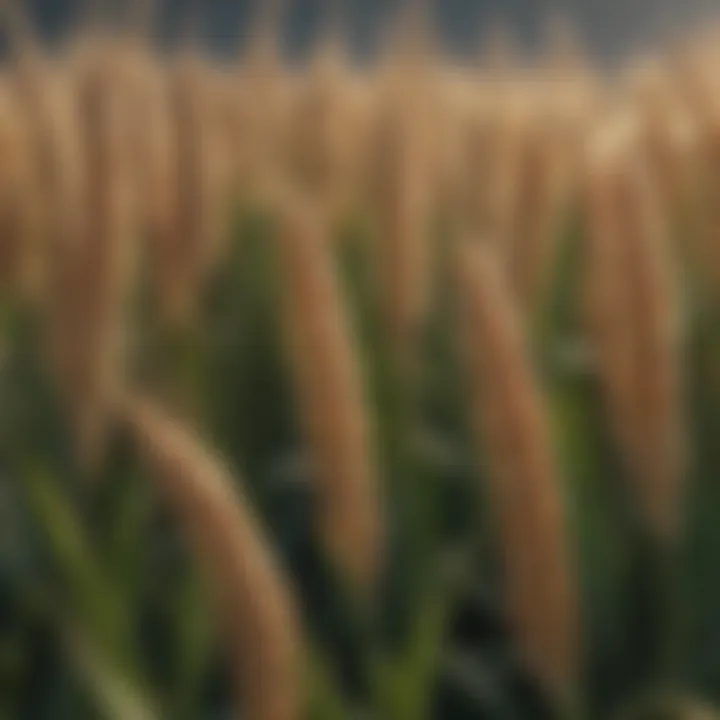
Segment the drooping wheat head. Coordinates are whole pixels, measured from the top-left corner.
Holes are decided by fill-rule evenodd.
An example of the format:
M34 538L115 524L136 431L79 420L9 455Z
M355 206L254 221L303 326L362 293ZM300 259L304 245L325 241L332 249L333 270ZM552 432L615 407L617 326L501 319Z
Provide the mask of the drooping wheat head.
M681 380L680 323L676 280L672 273L666 224L639 145L637 125L631 120L629 124L611 126L594 140L589 175L589 235L588 276L595 352L604 388L610 421L625 459L642 519L649 532L663 544L677 540L682 514L682 489L686 463Z
M175 514L180 527L194 551L212 589L232 666L230 670L237 697L237 713L252 720L294 720L301 717L300 654L300 632L291 591L246 497L227 469L195 435L146 398L127 397L122 404L124 419L137 441L163 498Z
M289 359L293 373L300 417L318 483L318 524L326 547L339 568L356 587L366 593L374 587L382 559L383 527L375 454L359 357L322 226L309 207L292 199L282 211L282 234L280 250L284 295L284 311L289 344Z
M461 303L462 332L478 441L478 455L487 460L489 495L503 561L505 600L519 655L550 696L561 704L569 702L576 690L581 659L579 622L574 572L569 551L562 484L555 464L543 402L526 355L521 325L497 260L489 248L468 242L458 249L457 273Z

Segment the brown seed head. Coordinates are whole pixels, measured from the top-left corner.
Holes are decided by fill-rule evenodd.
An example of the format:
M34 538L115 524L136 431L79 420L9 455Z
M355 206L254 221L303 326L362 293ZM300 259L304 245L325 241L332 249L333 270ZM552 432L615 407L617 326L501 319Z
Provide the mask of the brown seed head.
M363 385L356 347L326 242L317 219L308 208L292 202L282 209L282 234L281 257L285 298L285 316L299 409L318 480L320 530L328 549L340 568L358 588L367 592L375 583L381 558L382 526L378 482Z
M222 464L192 433L169 417L158 407L146 399L126 398L123 407L125 419L137 440L163 496L176 515L181 528L194 548L214 593L233 664L232 673L238 696L238 712L252 720L294 720L302 716L299 657L299 629L290 591L263 535L258 523L236 483Z
M462 329L477 419L478 441L488 459L490 496L504 560L505 590L512 625L519 652L530 670L558 702L565 703L575 693L580 659L578 617L575 579L568 554L562 489L555 464L541 397L526 356L521 328L499 268L489 249L467 243L458 252L458 279L462 305Z

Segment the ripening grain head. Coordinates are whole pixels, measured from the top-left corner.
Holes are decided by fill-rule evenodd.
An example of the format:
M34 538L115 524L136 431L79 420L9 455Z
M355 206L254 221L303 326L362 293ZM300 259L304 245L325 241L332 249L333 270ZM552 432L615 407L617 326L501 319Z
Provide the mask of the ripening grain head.
M431 123L435 126L444 128L442 133L428 134L432 164L432 180L435 209L450 215L451 219L468 223L465 215L467 208L463 205L468 161L467 154L474 107L478 89L472 78L454 68L442 66L437 71L426 100ZM482 191L475 186L473 195L480 195Z
M170 70L167 87L169 120L166 129L170 138L170 155L164 158L174 173L168 195L172 217L169 229L160 230L155 248L155 272L162 315L169 323L183 326L193 322L196 318L202 291L209 274L222 254L222 236L218 213L222 206L219 178L217 138L213 135L216 129L207 75L209 71L200 57L188 51L181 56Z
M714 291L720 286L720 242L718 244L720 212L720 135L720 105L715 97L701 113L694 116L697 129L697 144L694 173L694 202L691 206L694 235L691 237L690 254L700 278L709 281L710 288Z
M430 129L417 104L417 96L408 90L408 96L402 100L383 94L378 100L370 151L372 157L370 194L376 234L375 258L384 315L391 341L404 359L411 354L427 313L431 289L431 271L433 188L433 160L429 141Z
M120 91L126 95L130 160L137 192L137 216L139 232L150 234L151 240L161 228L169 227L173 197L173 181L175 177L172 160L173 149L168 92L168 73L164 62L139 41L132 42L128 40L118 48L116 79Z
M255 33L241 65L238 78L245 104L241 111L242 122L237 131L244 136L236 138L242 148L245 166L246 192L250 199L267 199L286 155L291 118L292 86L290 73L284 68L277 37L269 34L266 29Z
M675 278L672 273L667 225L659 208L657 195L638 143L637 126L610 126L593 139L588 178L589 253L587 266L594 345L611 425L625 460L643 521L651 534L663 543L674 541L680 528L682 485L685 467L678 296Z
M99 460L111 405L124 371L124 350L127 307L134 277L136 224L134 214L128 136L126 96L117 82L112 56L100 53L76 72L75 83L76 117L81 140L79 161L82 165L82 196L81 219L76 229L77 236L63 249L67 283L66 296L55 300L64 304L64 330L69 351L68 397L81 459L90 466Z
M0 294L4 296L8 294L21 301L37 301L41 293L44 259L40 234L41 224L38 219L41 214L36 208L35 177L33 171L33 149L31 145L31 136L24 122L24 116L10 79L4 76L0 81L0 153L4 161L0 173Z
M82 242L85 205L84 165L78 107L73 76L67 67L55 67L53 72L45 61L38 58L15 69L14 88L17 106L26 128L30 153L32 199L40 243L43 313L46 359L62 398L71 403L81 375L76 369L77 343L76 307L81 304L76 257Z
M166 414L161 408L144 398L127 398L123 404L124 417L139 445L162 495L175 514L181 529L192 546L212 588L219 611L219 619L233 664L231 674L237 694L238 715L253 720L294 720L302 717L299 629L291 592L245 497L230 473L194 434Z
M468 224L473 232L490 240L504 253L510 244L514 218L518 208L518 192L523 142L525 136L527 112L517 90L507 83L503 85L482 85L478 88L479 98L471 123L467 148L466 213Z
M615 120L595 135L589 149L585 196L585 205L588 228L586 292L587 296L589 326L598 371L605 389L605 399L608 415L618 438L629 438L632 432L633 386L631 331L625 321L625 310L629 305L627 283L617 284L615 279L622 276L621 216L617 212L617 188L618 158L633 144L637 129L633 117L624 116Z
M290 173L321 203L326 202L333 189L332 183L337 180L333 171L333 164L337 159L337 149L331 144L335 139L332 132L343 88L345 68L340 64L340 59L332 57L326 59L321 57L310 67L309 71L296 79L292 104L292 120L288 144Z
M695 192L698 172L697 151L699 136L699 122L680 97L676 87L665 91L662 97L647 99L639 104L638 111L642 120L642 138L648 166L658 187L662 202L662 208L670 222L676 222L681 213L688 211Z
M63 229L78 217L77 177L78 171L77 147L78 131L73 114L72 80L67 68L57 61L33 51L20 56L11 67L8 77L10 101L16 113L19 127L24 137L22 141L27 162L25 187L28 197L17 206L18 211L23 204L31 208L26 227L28 251L32 256L33 294L38 301L43 299L54 260L52 255L62 234L65 238Z
M210 135L208 147L209 157L207 171L210 185L217 198L217 213L224 218L232 215L233 203L237 201L237 184L238 160L234 155L234 132L232 121L236 82L235 75L222 68L215 68L208 65L206 72L208 90L207 119L207 131Z
M518 652L529 669L553 699L562 705L570 701L577 689L580 657L576 580L568 552L563 492L553 455L542 399L526 354L520 325L500 270L490 250L478 244L465 243L458 251L457 270L462 309L462 337L467 356L467 367L472 390L471 405L476 418L478 444L487 463L490 500L504 563L505 594Z
M328 213L331 217L335 218L350 208L356 190L358 154L362 152L363 142L360 109L358 102L358 80L349 66L342 47L328 41L319 48L308 70L294 79L287 144L289 172Z
M552 109L541 106L535 110L522 143L517 181L517 199L507 253L510 280L523 314L530 314L542 300L549 283L564 214L567 210L573 147L572 138L562 133L559 119L552 114Z
M636 347L637 404L639 409L638 434L634 472L645 491L644 508L652 529L664 539L672 541L677 537L681 525L685 453L682 383L680 318L677 279L673 272L667 225L658 202L658 194L646 166L639 165L628 179L629 185L625 191L628 211L626 260L629 286L632 294L629 312L632 318Z
M383 538L378 481L359 357L323 229L309 208L293 200L282 209L282 233L280 249L283 282L285 323L289 339L290 361L294 377L300 417L317 477L318 519L321 534L328 550L342 572L359 588L369 592L377 579Z

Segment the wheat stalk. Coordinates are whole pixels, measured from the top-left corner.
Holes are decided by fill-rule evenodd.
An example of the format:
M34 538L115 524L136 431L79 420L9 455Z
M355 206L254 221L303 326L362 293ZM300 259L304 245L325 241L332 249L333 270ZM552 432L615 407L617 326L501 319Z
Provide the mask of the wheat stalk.
M237 694L238 714L253 720L290 720L301 717L302 695L299 679L299 630L291 593L248 502L222 463L187 429L166 415L163 410L145 398L126 398L123 404L123 416L137 439L163 497L175 513L181 528L192 545L213 589L232 662L232 676Z
M699 121L678 95L677 89L671 84L672 78L666 69L650 88L642 95L638 104L642 123L642 138L645 148L646 158L661 196L663 206L672 221L677 213L686 210L691 198L693 175L696 171L695 155L699 138Z
M674 539L678 534L682 512L682 492L685 464L680 354L679 311L674 277L671 270L666 229L647 168L638 167L626 200L628 209L636 215L636 222L628 228L628 259L629 285L633 293L632 308L637 348L636 373L638 388L637 404L640 410L636 473L645 487L645 504L650 523L662 537Z
M627 324L625 314L629 301L626 282L616 285L616 278L622 277L623 259L620 239L622 235L621 220L617 212L614 179L618 169L608 160L628 145L627 135L635 131L631 118L624 118L603 129L593 142L587 177L586 208L588 223L587 279L586 287L591 336L598 370L603 382L608 413L618 438L630 437L633 422L632 415L633 377L631 347L631 330Z
M246 105L242 112L242 122L237 132L245 136L237 137L245 157L244 173L248 186L246 191L251 200L264 202L271 198L277 174L280 170L287 151L292 93L289 75L283 66L279 25L282 15L282 1L276 1L263 6L267 12L261 12L250 43L239 69L240 86Z
M23 116L10 80L4 77L0 86L0 143L5 160L0 183L0 283L3 287L3 291L20 300L32 302L38 300L41 293L43 261L42 251L40 215L35 208L36 196L32 161L33 157L30 134L22 122Z
M319 49L306 76L300 78L295 91L291 114L293 118L289 140L290 169L314 197L319 205L327 207L332 217L347 204L347 185L353 147L358 138L353 136L352 143L348 135L353 123L351 89L351 78L342 49L328 42Z
M434 138L428 133L433 163L433 182L435 209L467 224L468 220L468 208L474 209L473 201L482 195L482 190L473 184L471 192L467 193L468 169L469 163L467 156L473 124L477 88L472 79L450 67L439 67L433 78L426 101L430 115L430 120L436 127L443 127L444 131Z
M541 108L537 113L526 135L520 165L517 206L508 250L509 270L512 286L518 297L519 303L525 314L529 313L540 299L548 280L561 226L562 215L566 207L569 183L569 157L572 152L571 138L559 136L559 124L555 118L547 117Z
M681 381L679 321L676 290L671 270L665 226L652 185L637 144L636 126L622 129L612 128L594 141L590 174L590 251L588 265L596 351L610 416L616 436L636 485L635 491L646 525L654 536L665 542L675 540L680 526L682 482L685 467Z
M481 104L472 128L469 143L468 193L469 197L468 224L474 233L490 239L506 252L510 244L514 219L518 210L518 190L526 115L523 105L516 91L508 83L496 87L484 88L482 92L487 94Z
M458 279L462 305L462 331L467 354L478 440L488 461L490 494L504 561L505 596L518 649L528 668L550 694L561 703L567 702L576 690L580 659L578 613L574 573L570 562L566 536L563 494L554 459L541 397L525 354L520 326L496 261L486 247L465 243L458 252Z
M697 150L695 170L694 204L689 207L693 214L691 218L694 223L690 257L695 263L701 277L710 281L712 288L716 288L720 277L720 255L718 251L718 235L717 224L720 193L720 104L713 102L700 113L695 114L698 127Z
M175 178L170 188L172 219L170 228L159 227L156 268L163 314L170 323L182 326L193 322L197 315L202 291L208 276L222 255L222 234L219 219L221 184L224 179L218 164L218 152L213 137L216 119L211 106L211 92L208 86L208 72L201 58L187 50L179 59L169 76L170 130L172 139L171 158L167 167L173 167Z
M432 206L432 160L429 150L427 128L415 113L416 104L411 100L409 88L401 98L384 96L380 98L375 123L372 152L374 160L371 197L377 225L376 269L390 339L403 355L412 351L428 310L431 274L431 237L429 228Z
M381 560L382 527L378 483L363 386L356 348L321 225L308 207L292 200L282 210L282 240L281 249L286 325L299 409L318 480L319 518L320 533L332 557L339 567L358 588L367 591L376 581Z
M52 68L48 59L33 51L20 57L12 76L12 88L18 113L26 128L30 167L30 189L33 211L36 215L39 259L40 294L43 305L47 362L62 395L70 403L77 375L73 368L76 345L76 327L73 310L79 290L74 259L81 241L84 206L84 168L73 77L70 68L56 66Z
M132 284L135 250L132 240L135 227L127 129L126 97L117 83L113 56L101 51L81 56L75 77L78 130L82 138L80 161L82 165L82 218L76 230L79 234L62 249L64 278L62 283L65 297L54 299L63 305L64 320L62 329L68 346L69 393L80 458L90 467L101 457L110 408L124 371L125 315Z
M78 182L79 165L78 152L79 143L71 90L72 80L70 72L59 61L42 54L40 49L31 44L20 48L8 76L9 102L13 107L25 138L17 140L27 155L26 197L20 204L30 205L32 214L24 241L28 255L32 256L33 293L40 302L46 290L48 270L54 261L51 257L59 245L67 239L66 229L77 220L79 211Z
M130 36L121 40L117 49L117 85L127 98L128 130L132 169L136 186L138 231L148 235L151 247L155 248L172 233L176 179L172 121L169 98L169 82L167 68L141 36Z

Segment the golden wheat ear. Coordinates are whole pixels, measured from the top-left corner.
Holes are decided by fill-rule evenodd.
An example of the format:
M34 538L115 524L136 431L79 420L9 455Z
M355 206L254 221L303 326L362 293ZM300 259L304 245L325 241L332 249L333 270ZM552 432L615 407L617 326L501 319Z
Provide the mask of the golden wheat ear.
M358 589L368 592L375 584L381 559L382 533L381 510L373 444L371 440L365 394L357 352L323 228L311 208L291 198L282 209L282 234L280 251L284 294L284 313L299 414L316 472L319 499L318 520L321 536L338 567Z
M32 162L34 149L30 143L31 137L9 78L0 79L0 151L4 160L0 177L0 293L10 295L14 301L35 305L40 300L43 278L43 250L41 244L39 219L41 214L37 212L37 197L35 192Z
M677 281L670 252L670 238L654 180L648 173L647 165L641 164L629 181L626 203L636 217L629 221L629 241L627 246L628 282L632 292L632 307L637 347L635 364L638 390L638 442L634 471L645 491L641 495L650 528L664 541L676 544L681 531L683 511L684 481L688 458L686 444L683 384L681 315Z
M499 88L495 107L491 111L494 116L492 120L491 145L488 150L487 162L490 170L485 169L483 176L483 185L486 194L480 201L484 214L481 225L481 231L499 247L502 253L506 253L510 245L513 223L518 214L518 194L522 164L522 151L528 130L527 125L528 116L527 109L521 96L507 83Z
M377 228L374 253L384 315L389 337L403 362L412 357L429 308L432 272L432 251L430 225L433 202L433 164L429 146L429 129L424 118L419 117L419 93L425 92L412 77L405 86L399 77L393 77L387 86L381 88L373 124L369 173L371 201Z
M628 471L641 518L648 532L663 544L676 542L681 525L683 480L686 467L682 381L680 318L676 281L671 268L667 230L650 176L637 143L636 127L610 124L592 142L588 183L589 247L587 269L591 319L590 330L610 424Z
M574 699L579 673L580 639L575 572L570 561L567 542L563 492L553 455L543 402L524 348L523 334L501 271L490 249L477 244L464 243L457 251L457 271L462 311L462 329L478 443L487 464L490 500L504 562L505 593L517 649L529 669L550 695L562 706Z
M254 720L292 720L302 717L302 693L300 683L300 630L291 592L248 501L229 472L195 434L167 415L162 408L145 398L125 397L121 403L122 416L138 444L161 494L175 514L182 530L193 547L214 593L233 665L231 671L236 690L239 716Z
M161 164L156 169L165 179L167 188L159 193L158 223L154 246L156 253L155 270L162 316L171 324L186 327L196 321L204 285L222 250L222 235L219 228L220 186L217 181L217 153L214 117L212 113L212 72L198 53L188 46L177 58L164 81L167 100L159 98L167 117L162 120L168 135L158 135L154 140Z
M66 306L65 329L71 339L70 358L72 379L71 406L80 458L89 470L94 470L104 454L104 441L114 395L122 383L125 369L125 350L128 305L134 285L136 260L134 192L129 157L126 95L117 79L114 48L98 44L97 51L80 57L76 72L74 94L80 142L78 162L82 164L82 199L81 216L72 246L64 248L69 270L67 296L56 300Z
M349 199L348 184L352 153L359 137L347 134L354 121L351 92L352 77L342 37L329 36L321 39L313 54L308 71L295 83L291 105L292 119L288 136L287 159L291 171L327 211L334 218L346 208Z
M508 265L513 288L517 295L524 315L530 315L542 297L550 279L566 195L568 191L564 176L563 156L568 147L559 145L552 118L545 116L542 111L535 113L523 144L517 181L517 205L508 250ZM567 144L570 139L566 138L562 141Z

